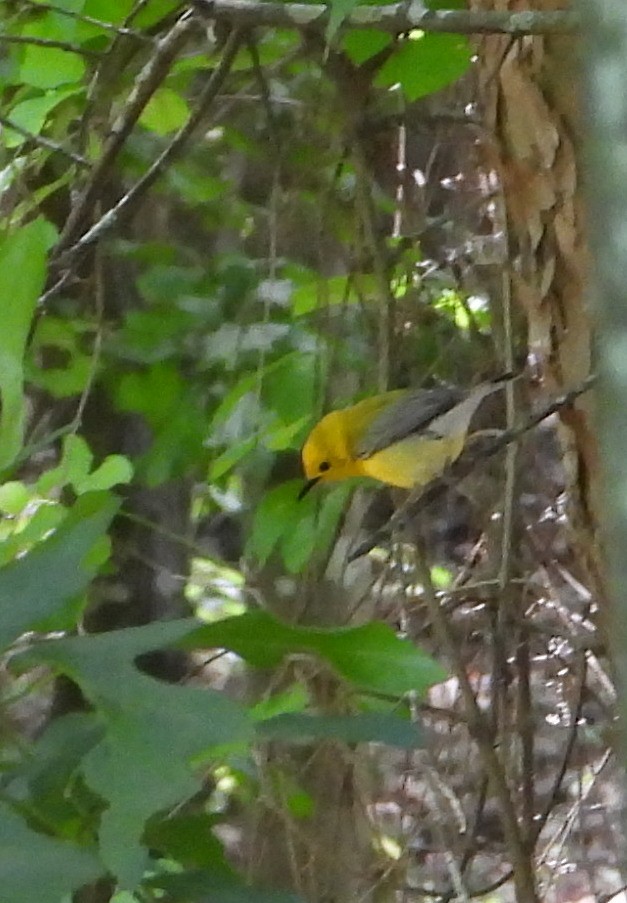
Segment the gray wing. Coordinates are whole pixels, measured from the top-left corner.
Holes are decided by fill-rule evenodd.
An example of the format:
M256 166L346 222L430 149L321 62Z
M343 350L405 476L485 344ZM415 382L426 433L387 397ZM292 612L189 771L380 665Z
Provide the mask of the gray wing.
M429 426L434 419L444 414L464 399L468 393L462 389L451 387L437 387L439 388L418 390L402 397L379 414L366 431L357 446L358 457L367 458L384 448L413 434L420 433L429 434Z

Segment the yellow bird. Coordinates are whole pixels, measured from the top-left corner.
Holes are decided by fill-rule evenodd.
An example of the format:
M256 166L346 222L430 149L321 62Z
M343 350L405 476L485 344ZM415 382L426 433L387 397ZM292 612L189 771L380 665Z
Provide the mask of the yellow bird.
M331 482L357 476L368 476L390 485L409 489L426 485L442 474L446 467L459 456L464 446L472 417L485 397L501 388L515 376L507 374L493 381L481 384L468 390L447 386L418 390L405 389L391 391L368 398L349 407L329 413L315 425L305 443L302 452L303 469L307 481L300 494L302 498L317 482Z

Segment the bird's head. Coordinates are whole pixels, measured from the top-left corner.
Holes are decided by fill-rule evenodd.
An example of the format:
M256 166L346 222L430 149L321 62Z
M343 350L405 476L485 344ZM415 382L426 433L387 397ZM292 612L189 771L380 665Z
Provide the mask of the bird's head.
M352 458L347 447L347 441L341 412L332 412L324 417L312 430L302 449L303 470L307 481L300 494L301 499L317 482L334 482L358 475L359 462Z

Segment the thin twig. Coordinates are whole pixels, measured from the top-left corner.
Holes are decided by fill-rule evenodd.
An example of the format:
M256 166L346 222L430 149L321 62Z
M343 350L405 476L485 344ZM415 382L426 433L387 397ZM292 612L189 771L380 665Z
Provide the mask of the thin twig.
M465 840L465 846L462 857L460 867L464 873L474 857L476 850L476 842L480 824L484 811L487 799L488 781L484 774L478 794L472 821Z
M45 48L51 48L60 50L82 56L97 58L102 57L102 52L83 47L79 44L55 39L24 35L20 35L0 34L0 44L7 44L30 45Z
M116 25L110 22L104 21L85 14L38 0L21 0L21 3L28 6L37 11L49 11L82 22L96 26L106 31L109 31L122 36L127 36L144 43L152 44L156 43L154 38L140 31Z
M579 657L579 672L577 676L576 695L577 701L571 716L569 732L561 759L561 765L557 773L552 787L542 811L534 824L534 836L533 841L535 845L557 801L561 790L561 786L571 762L572 754L578 733L583 705L583 698L587 673L587 656L586 651L582 650Z
M443 900L449 900L453 898L455 893L452 888L444 889L429 888L417 886L407 886L402 889L404 895L403 899L411 899L414 897L426 898L430 900L441 898ZM501 887L511 880L513 873L511 869L508 869L505 874L496 879L489 884L467 891L467 896L471 898L485 897Z
M0 125L4 128L13 130L21 136L39 146L65 156L81 167L89 168L91 165L87 159L62 145L44 136L35 134L26 129L9 118L0 114Z
M515 808L507 783L505 772L494 745L494 738L487 721L480 709L474 693L450 623L435 594L428 565L420 549L415 558L417 576L423 587L424 596L433 624L459 685L468 719L468 729L478 748L483 766L489 778L491 787L499 806L504 834L511 859L518 903L535 903L536 897L533 866L517 820Z

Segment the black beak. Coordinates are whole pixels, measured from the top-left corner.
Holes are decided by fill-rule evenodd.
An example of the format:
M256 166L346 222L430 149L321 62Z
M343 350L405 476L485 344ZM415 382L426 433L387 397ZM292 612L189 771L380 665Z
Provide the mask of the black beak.
M314 477L306 482L300 491L297 497L299 501L303 499L309 492L319 481L320 477Z

